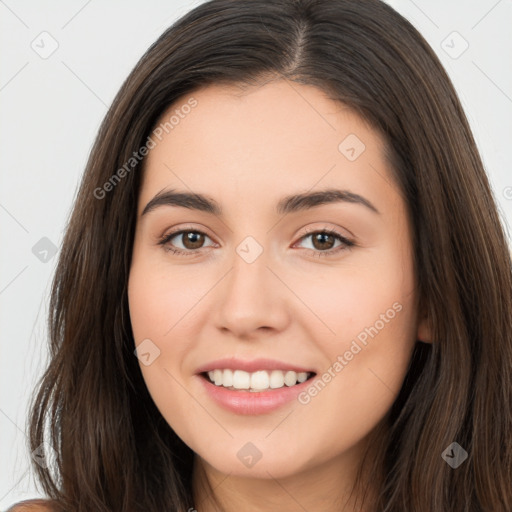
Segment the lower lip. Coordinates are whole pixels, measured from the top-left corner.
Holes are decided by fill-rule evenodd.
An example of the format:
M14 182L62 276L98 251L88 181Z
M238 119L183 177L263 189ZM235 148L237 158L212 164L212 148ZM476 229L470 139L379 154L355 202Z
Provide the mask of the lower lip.
M271 412L292 401L305 389L310 385L311 378L304 382L290 387L287 386L269 391L253 392L246 390L241 390L237 391L228 389L222 386L217 386L201 375L198 375L199 378L207 393L217 404L230 411L238 414L251 415L257 415Z

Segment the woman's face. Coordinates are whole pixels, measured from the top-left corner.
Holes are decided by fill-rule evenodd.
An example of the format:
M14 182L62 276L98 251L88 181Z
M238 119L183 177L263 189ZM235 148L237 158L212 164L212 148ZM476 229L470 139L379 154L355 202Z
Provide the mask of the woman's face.
M243 91L232 86L210 86L180 100L160 120L169 123L153 132L138 204L136 233L128 289L131 320L141 371L154 402L171 427L212 471L241 476L282 478L325 465L349 467L359 460L365 439L387 413L400 390L416 339L428 340L425 324L418 322L411 231L405 205L383 155L383 140L358 117L314 87L277 81Z

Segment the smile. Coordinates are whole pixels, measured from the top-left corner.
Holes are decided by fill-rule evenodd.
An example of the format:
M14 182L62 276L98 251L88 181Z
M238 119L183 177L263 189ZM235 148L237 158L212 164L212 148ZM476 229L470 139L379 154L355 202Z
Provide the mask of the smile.
M213 384L232 390L247 390L251 392L261 392L273 389L279 389L285 386L291 387L304 382L314 374L311 372L296 372L292 370L271 370L273 371L260 370L253 372L248 372L243 370L221 369L215 369L209 371L204 374Z

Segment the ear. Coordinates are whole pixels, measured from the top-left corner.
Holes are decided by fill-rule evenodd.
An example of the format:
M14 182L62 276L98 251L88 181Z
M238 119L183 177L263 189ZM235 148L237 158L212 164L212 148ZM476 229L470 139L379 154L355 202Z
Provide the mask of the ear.
M432 343L432 332L428 317L425 313L420 313L418 316L418 322L417 326L416 339L425 343Z

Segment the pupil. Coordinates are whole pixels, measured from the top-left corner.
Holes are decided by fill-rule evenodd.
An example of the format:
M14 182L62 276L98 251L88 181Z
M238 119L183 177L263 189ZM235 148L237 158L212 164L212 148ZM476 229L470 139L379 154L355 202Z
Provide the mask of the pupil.
M315 242L321 243L320 244L321 248L325 248L325 246L324 246L327 242L326 243L325 238L332 238L332 236L326 233L320 233L315 237L314 238Z
M198 233L192 232L187 232L186 235L186 240L192 244L194 246L191 248L196 248L197 244L201 245L201 239L202 235Z

